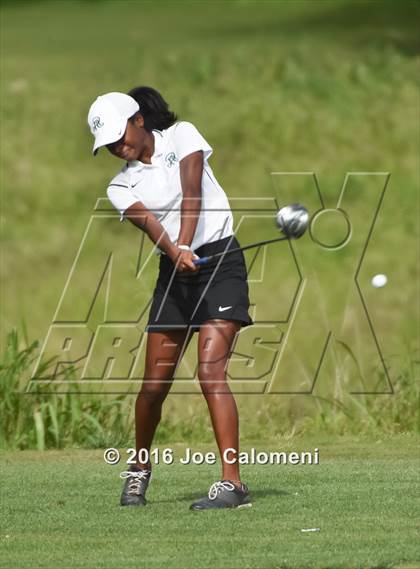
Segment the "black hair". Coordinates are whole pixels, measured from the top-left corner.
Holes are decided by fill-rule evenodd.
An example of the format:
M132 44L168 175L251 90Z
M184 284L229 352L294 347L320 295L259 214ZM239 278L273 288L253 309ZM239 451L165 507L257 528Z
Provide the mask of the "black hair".
M146 130L151 131L154 129L161 130L167 129L175 123L178 118L169 108L168 104L157 90L146 86L139 87L135 87L128 92L128 95L135 99L139 105L140 108L138 112L144 117L144 126Z

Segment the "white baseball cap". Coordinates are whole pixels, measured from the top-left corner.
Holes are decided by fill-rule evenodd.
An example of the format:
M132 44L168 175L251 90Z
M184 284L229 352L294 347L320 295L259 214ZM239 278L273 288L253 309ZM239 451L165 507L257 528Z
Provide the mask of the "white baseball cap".
M95 156L100 147L115 142L124 136L126 128L127 120L135 114L140 109L139 105L135 99L128 95L118 92L110 92L98 97L91 106L88 115L88 123L91 131L95 139L92 152Z

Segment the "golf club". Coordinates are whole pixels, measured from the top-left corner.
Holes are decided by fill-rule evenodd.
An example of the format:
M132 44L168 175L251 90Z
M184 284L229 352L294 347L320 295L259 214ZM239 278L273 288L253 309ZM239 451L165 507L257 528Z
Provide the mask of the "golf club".
M239 251L242 251L280 241L300 238L305 232L308 226L309 216L307 209L303 206L299 204L291 204L280 209L276 215L276 225L284 234L284 236L251 244L245 246L224 251L208 257L203 257L192 262L197 265L204 265L216 259L221 256Z

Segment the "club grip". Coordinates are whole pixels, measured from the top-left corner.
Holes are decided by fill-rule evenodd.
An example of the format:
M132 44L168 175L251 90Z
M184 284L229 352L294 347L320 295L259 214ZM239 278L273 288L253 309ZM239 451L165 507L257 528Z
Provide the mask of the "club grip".
M203 265L207 263L209 261L210 257L202 257L198 259L194 259L193 262L196 265Z

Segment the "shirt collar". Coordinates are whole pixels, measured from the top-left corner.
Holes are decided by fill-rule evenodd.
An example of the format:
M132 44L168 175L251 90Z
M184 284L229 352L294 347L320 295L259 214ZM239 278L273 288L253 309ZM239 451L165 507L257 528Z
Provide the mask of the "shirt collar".
M136 160L131 161L127 163L128 167L131 168L139 169L156 167L158 160L163 154L163 135L161 131L157 130L153 130L152 133L154 136L154 152L151 158L151 164L146 164L140 161Z
M163 152L163 143L164 137L161 131L157 130L153 130L152 132L154 136L155 142L155 144L154 153L152 157L152 162L154 157L155 158L156 158L161 156Z

